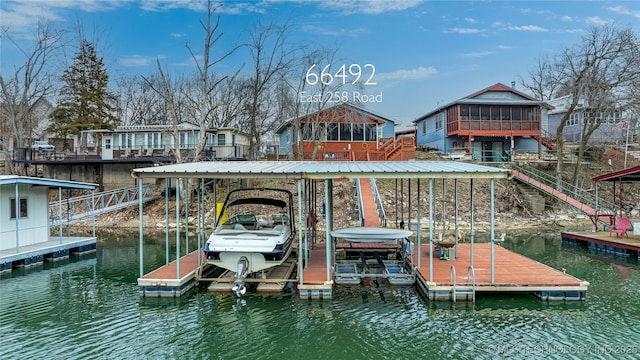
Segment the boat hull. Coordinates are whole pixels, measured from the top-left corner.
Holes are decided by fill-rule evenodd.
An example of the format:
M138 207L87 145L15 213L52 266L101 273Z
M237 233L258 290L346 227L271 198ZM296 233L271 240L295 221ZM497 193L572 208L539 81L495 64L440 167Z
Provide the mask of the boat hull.
M235 272L237 268L238 261L243 257L247 258L248 262L247 272L250 273L256 272L280 265L287 260L291 253L292 249L292 240L289 240L285 245L281 251L273 252L252 252L238 251L204 252L208 262L206 263Z

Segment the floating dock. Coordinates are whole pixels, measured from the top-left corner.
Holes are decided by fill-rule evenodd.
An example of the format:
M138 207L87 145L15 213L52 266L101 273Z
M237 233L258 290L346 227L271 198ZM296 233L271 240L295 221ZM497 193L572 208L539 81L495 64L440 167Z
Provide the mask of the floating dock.
M177 270L178 262L173 261L149 273L138 279L139 294L144 297L179 297L195 286L199 274L207 274L212 268L204 263L204 254L200 255L200 263L198 260L198 251L196 250L180 258L180 270L179 275Z
M421 245L421 266L418 270L417 283L419 288L430 300L455 301L474 301L476 293L507 293L520 292L531 293L544 300L585 300L589 283L499 246L494 246L494 281L491 283L491 244L487 243L474 244L474 264L471 270L470 243L458 244L458 258L450 260L440 260L439 251L434 245L433 268L433 278L430 282L429 251L429 245ZM418 256L414 255L415 262Z
M561 232L562 241L566 243L584 245L590 249L612 253L612 254L628 256L640 260L640 235L634 235L630 229L625 237L610 234L608 231L584 232Z
M0 251L0 273L9 272L15 267L28 267L40 265L45 261L55 261L68 258L72 254L84 254L96 251L96 237L59 237L57 238L52 238L48 241L30 245L21 245L18 251L15 249L9 249Z

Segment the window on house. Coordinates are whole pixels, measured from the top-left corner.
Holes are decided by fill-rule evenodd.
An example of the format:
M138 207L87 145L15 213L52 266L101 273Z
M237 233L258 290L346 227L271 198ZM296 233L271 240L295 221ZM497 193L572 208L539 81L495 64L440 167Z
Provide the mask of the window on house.
M363 141L364 139L364 124L353 124L353 141Z
M490 118L490 110L489 106L485 105L481 106L481 120L489 120Z
M470 118L472 120L480 120L480 106L478 105L471 105L470 108L471 115Z
M350 141L352 140L351 133L351 124L340 123L340 141Z
M27 218L28 216L28 203L26 198L20 198L19 201L19 218ZM16 199L11 197L10 202L10 219L12 220L16 219Z
M510 120L511 118L510 111L510 107L508 106L502 106L501 109L501 120Z
M491 120L500 120L500 107L496 106L492 106L490 109L491 114L490 117Z
M522 120L521 113L521 107L519 106L515 106L513 107L512 108L512 120L516 121L520 121Z
M443 126L444 112L443 112L436 115L435 128L437 130L441 130Z
M338 124L333 123L329 123L328 125L327 123L327 140L330 141L335 141L339 140L339 138L338 134L339 128Z
M469 106L467 105L460 105L460 119L463 120L468 120L469 118Z
M374 124L366 124L365 127L365 141L376 141L376 130L377 126Z
M226 134L217 134L217 140L218 140L217 144L218 146L222 146L226 145Z

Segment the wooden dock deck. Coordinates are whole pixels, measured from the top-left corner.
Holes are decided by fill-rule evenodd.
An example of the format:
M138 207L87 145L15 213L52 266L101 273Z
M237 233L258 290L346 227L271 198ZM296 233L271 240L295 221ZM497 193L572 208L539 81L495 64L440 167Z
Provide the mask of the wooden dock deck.
M201 254L201 262L198 262L198 249L180 258L180 275L177 274L177 261L173 261L149 273L138 279L139 295L145 297L179 297L195 286L196 278L201 267L206 264L204 254Z
M297 286L300 299L330 299L332 296L333 280L333 272L330 273L330 280L327 280L326 253L326 249L325 244L315 244L310 252L308 264L303 270L303 275L298 277L300 281Z
M429 245L421 245L421 266L418 270L417 282L422 291L432 300L457 301L455 300L474 301L476 293L489 292L493 293L522 292L532 293L544 300L584 300L589 283L581 280L497 245L494 248L494 282L491 284L490 244L486 243L474 244L474 264L473 271L469 271L470 263L470 243L459 244L457 259L441 260L439 256L439 249L434 245L433 268L433 281L430 283L429 262ZM417 266L417 255L414 253L414 261ZM455 284L453 274L452 265L455 269Z
M581 244L586 246L591 249L622 255L634 257L640 260L640 235L634 235L632 231L627 232L628 237L621 237L614 234L612 235L607 231L602 231L590 232L585 231L581 232L561 232L562 241L574 244Z
M15 267L28 267L42 264L45 260L50 261L54 261L68 258L70 254L84 254L96 251L96 237L59 237L51 236L48 241L30 245L21 245L17 251L13 248L0 251L0 273L9 272Z

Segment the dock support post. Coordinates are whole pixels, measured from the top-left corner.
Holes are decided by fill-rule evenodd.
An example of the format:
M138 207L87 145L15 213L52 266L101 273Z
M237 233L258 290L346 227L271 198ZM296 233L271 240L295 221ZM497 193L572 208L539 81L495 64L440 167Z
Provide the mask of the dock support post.
M177 178L176 181L176 279L180 279L180 191L180 187L181 183L180 178Z
M491 262L491 284L494 284L495 280L495 273L494 268L495 260L494 262L495 232L494 230L495 226L494 218L495 220L495 214L494 207L495 209L494 194L494 179L490 179L490 226L491 246L491 254L490 258Z
M63 229L62 220L62 202L61 191L62 187L58 187L58 212L59 228L59 232L60 244L62 244Z
M298 264L299 270L300 284L304 284L303 270L304 266L303 265L303 238L301 230L302 228L302 220L303 216L302 211L302 180L297 180L298 200L298 239L299 243L298 252Z
M474 265L474 240L475 236L474 223L474 209L473 186L473 179L470 179L470 265L473 269Z
M138 203L139 209L139 271L141 279L144 275L143 258L144 258L143 253L143 199L141 195L142 193L142 185L143 179L138 177L137 182L138 180L139 201L139 205Z
M458 184L457 179L454 179L454 205L455 227L455 244L454 259L457 259L458 257L459 227L458 216L459 216L458 205Z
M15 199L14 203L15 217L16 242L16 252L17 254L20 250L19 251L19 246L20 240L19 242L20 233L19 229L20 209L19 187L19 182L16 181L15 186Z
M91 196L91 200L92 204L91 208L92 218L92 237L96 237L96 229L95 210L95 187L92 191Z
M165 264L169 264L170 261L169 256L169 210L170 178L165 178L165 255L166 261L165 259Z
M421 178L418 178L417 181L417 240L418 244L417 248L420 249L421 239L421 200L420 192L421 188L420 183ZM418 251L418 270L421 266L421 253L422 252Z
M333 251L332 247L331 234L332 224L329 216L332 210L332 194L331 190L332 184L332 179L326 179L325 182L325 227L326 261L326 277L327 281L331 281L331 267L332 259L331 255Z
M429 276L430 282L433 282L433 234L434 223L433 212L433 178L430 178L429 181Z

